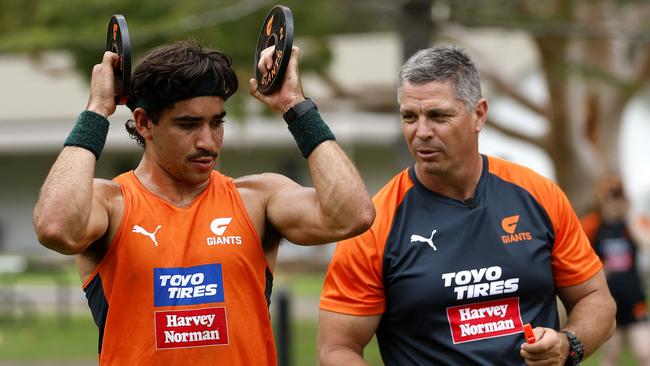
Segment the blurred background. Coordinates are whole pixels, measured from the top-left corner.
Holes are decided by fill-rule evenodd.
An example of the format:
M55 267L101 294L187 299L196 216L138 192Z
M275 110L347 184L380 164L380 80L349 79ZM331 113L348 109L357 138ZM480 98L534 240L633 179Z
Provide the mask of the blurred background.
M306 96L313 97L340 144L356 164L372 193L412 161L402 139L396 100L396 78L401 63L416 50L440 43L464 46L477 64L490 107L488 124L480 138L480 151L521 163L556 181L565 191L580 216L595 207L595 183L599 173L619 172L631 201L630 224L636 236L646 249L650 240L650 40L650 2L638 0L315 0L283 2L293 10L296 43L301 49L301 75ZM157 45L192 38L209 47L220 49L232 55L240 82L240 92L228 101L225 142L218 169L231 177L267 171L282 173L305 185L311 185L307 168L280 116L271 114L249 96L247 80L253 75L254 53L262 21L276 1L256 0L137 0L0 0L0 320L0 365L96 365L97 330L91 318L72 259L44 249L37 243L30 218L39 189L64 140L87 101L90 70L100 61L105 46L107 24L112 14L125 14L131 39L133 66L141 55ZM288 329L285 358L290 365L315 365L315 338L318 297L333 245L305 248L284 242L276 269L272 315L276 323L286 315ZM112 117L108 141L97 167L97 177L111 178L136 166L142 153L123 128L131 112L122 105ZM647 285L650 265L648 249L639 250L639 258ZM371 364L381 364L374 342L367 352ZM597 363L598 354L586 365Z

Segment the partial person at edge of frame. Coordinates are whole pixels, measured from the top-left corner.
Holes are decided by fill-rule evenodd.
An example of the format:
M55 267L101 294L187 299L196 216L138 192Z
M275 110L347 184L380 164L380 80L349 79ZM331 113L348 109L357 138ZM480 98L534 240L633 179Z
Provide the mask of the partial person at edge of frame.
M619 366L624 346L628 346L638 365L650 366L650 326L645 289L638 264L638 254L642 241L634 235L629 217L630 203L625 191L622 179L618 174L609 173L602 176L597 183L597 208L582 218L583 227L592 245L602 261L607 282L617 306L616 316L617 328L615 333L602 347L601 364L605 366Z

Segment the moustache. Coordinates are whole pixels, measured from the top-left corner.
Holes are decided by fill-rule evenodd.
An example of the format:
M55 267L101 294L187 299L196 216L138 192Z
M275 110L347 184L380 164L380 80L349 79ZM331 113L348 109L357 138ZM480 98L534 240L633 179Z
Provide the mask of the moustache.
M415 150L424 149L434 150L439 151L444 151L446 150L444 145L432 143L420 143L414 142L412 145Z
M213 152L202 150L199 151L188 156L188 160L192 160L204 157L218 158L218 154L217 152Z

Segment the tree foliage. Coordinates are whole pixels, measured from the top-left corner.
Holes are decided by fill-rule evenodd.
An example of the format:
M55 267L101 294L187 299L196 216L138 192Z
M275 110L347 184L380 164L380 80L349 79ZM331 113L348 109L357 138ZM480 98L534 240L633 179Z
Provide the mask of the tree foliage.
M0 4L0 52L18 52L35 54L48 50L65 50L72 53L76 62L76 67L82 75L89 78L92 65L100 61L105 46L108 21L113 14L124 14L127 20L132 46L133 65L142 54L159 45L186 39L195 39L205 46L223 50L231 56L240 80L247 81L253 73L254 53L261 26L268 12L277 3L269 0L172 0L112 0L3 0ZM301 58L301 69L323 73L332 58L325 41L326 37L334 33L348 33L365 31L382 27L364 14L362 9L342 9L325 0L314 0L306 1L290 0L282 4L291 7L294 17L296 44L307 43Z
M632 99L650 83L650 2L634 0L551 0L545 1L523 0L464 0L452 2L450 21L472 28L495 27L524 31L529 34L537 49L548 96L547 100L532 100L522 92L519 84L501 78L499 70L484 70L483 74L505 95L511 98L530 111L546 119L549 127L544 137L537 138L509 128L494 119L490 120L491 125L506 134L520 138L543 149L552 158L559 182L580 211L584 211L594 199L591 188L597 175L609 172L620 172L620 133L624 109Z

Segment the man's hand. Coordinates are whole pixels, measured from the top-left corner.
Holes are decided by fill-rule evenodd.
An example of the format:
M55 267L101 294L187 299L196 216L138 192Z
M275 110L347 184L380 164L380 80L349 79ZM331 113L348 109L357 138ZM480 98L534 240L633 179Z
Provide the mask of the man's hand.
M118 67L119 63L119 56L114 52L106 51L100 64L95 65L92 72L89 102L88 100L87 110L100 114L107 117L113 114L116 110L115 99L115 89L114 68Z
M293 46L285 75L280 89L270 94L266 95L260 92L257 88L257 79L251 78L249 84L251 95L266 104L272 109L281 113L285 113L288 109L297 103L305 99L301 88L298 67L299 47ZM275 47L271 46L262 51L259 58L258 67L263 76L267 76L273 65L274 59Z
M533 329L536 340L533 344L523 343L521 347L520 354L525 360L528 365L552 365L563 366L569 352L569 346L568 341L565 335L556 331L551 328L537 327Z

